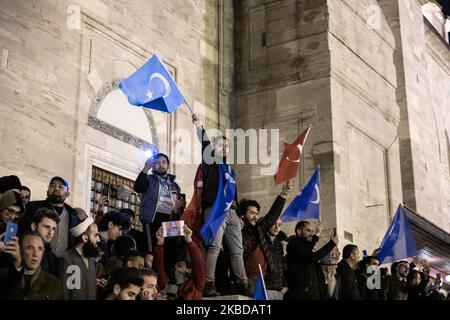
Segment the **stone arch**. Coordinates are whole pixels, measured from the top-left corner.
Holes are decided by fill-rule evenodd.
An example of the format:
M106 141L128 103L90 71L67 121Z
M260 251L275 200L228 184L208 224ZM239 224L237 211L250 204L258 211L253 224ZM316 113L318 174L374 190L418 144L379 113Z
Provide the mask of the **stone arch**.
M132 111L135 115L141 113L148 125L148 134L140 135L135 133L138 131L131 127L127 131L126 125L122 126L118 122L106 121L98 116L105 115L102 103L107 99L111 99L111 95L115 95L119 87L119 83L137 70L137 67L130 62L122 60L114 60L104 64L90 72L88 76L88 81L95 92L89 108L88 119L88 125L107 134L143 150L149 149L165 149L166 140L167 134L166 119L163 114L149 109L135 107L138 109ZM126 102L126 97L124 96L119 99L124 98Z

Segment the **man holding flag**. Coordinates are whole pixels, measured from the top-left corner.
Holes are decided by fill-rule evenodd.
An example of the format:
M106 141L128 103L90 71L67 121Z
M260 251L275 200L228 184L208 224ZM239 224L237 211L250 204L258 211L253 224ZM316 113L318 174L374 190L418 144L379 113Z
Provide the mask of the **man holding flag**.
M200 233L204 243L208 247L206 255L207 273L207 281L205 287L204 296L215 296L220 295L215 288L215 274L217 259L222 246L222 240L226 241L230 256L232 270L236 277L236 293L248 296L252 295L246 274L243 259L243 249L241 227L241 221L236 211L237 195L234 170L226 162L226 157L228 153L228 140L225 136L218 137L211 143L202 124L197 116L193 114L193 119L202 147L202 162L196 176L201 175L202 179L202 190L200 198L200 208L204 221Z
M283 261L283 248L281 243L275 241L276 234L280 231L281 221L280 223L279 218L291 188L290 180L284 184L281 192L276 198L270 209L262 218L258 219L260 210L260 206L257 201L244 199L240 201L239 208L242 215L244 224L242 229L244 252L244 260L247 276L253 288L261 269L264 276L270 275L270 282L277 290L281 291L284 286Z
M295 228L295 236L290 237L287 249L288 279L289 290L287 293L289 300L320 300L320 287L318 275L318 271L322 272L319 263L319 261L330 253L338 243L338 238L335 231L331 236L330 241L317 251L313 251L315 245L319 240L318 234L320 233L320 229L314 234L310 223L306 221L300 221Z
M298 173L298 168L300 161L302 152L308 135L311 128L311 125L303 131L295 140L292 144L285 143L285 148L277 171L274 177L275 181L277 185L292 179L296 177Z

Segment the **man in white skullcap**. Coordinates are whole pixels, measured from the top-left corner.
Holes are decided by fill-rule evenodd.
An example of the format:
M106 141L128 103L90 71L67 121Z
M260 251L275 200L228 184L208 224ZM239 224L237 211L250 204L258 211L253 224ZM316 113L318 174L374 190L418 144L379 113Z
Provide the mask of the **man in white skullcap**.
M96 300L96 277L95 258L99 256L100 251L98 246L100 241L98 228L91 217L89 217L69 231L71 235L75 240L74 246L66 252L62 260L59 271L60 277L63 283L65 299L72 300Z

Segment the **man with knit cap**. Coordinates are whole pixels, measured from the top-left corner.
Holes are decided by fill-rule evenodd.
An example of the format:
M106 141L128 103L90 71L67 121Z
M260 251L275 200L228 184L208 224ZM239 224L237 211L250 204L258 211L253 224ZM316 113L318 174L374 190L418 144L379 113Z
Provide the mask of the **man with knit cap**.
M6 176L0 177L0 198L3 193L4 193L9 190L13 190L20 193L21 185L22 187L20 180L17 176L13 175L10 176Z
M17 222L20 218L23 212L22 209L22 200L19 192L11 190L7 190L0 198L0 234L6 231L6 225L11 222Z
M100 240L97 226L92 218L88 218L70 230L70 234L74 239L74 247L67 251L61 262L59 274L63 283L65 299L74 300L96 300L96 276L95 259L99 254L99 244Z

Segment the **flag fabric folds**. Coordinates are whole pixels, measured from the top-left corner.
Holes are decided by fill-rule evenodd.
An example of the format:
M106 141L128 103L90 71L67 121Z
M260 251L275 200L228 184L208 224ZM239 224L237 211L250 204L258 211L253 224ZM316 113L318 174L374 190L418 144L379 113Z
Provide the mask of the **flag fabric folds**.
M281 219L283 223L294 221L303 220L311 218L315 219L320 220L320 168L316 168L311 178L301 193L294 198L287 208L282 214Z
M285 144L285 148L277 171L274 177L275 181L277 185L292 179L296 177L298 172L298 167L300 160L304 144L311 128L310 126L300 134L295 140L292 144Z
M253 300L268 300L266 289L265 285L264 278L261 267L258 263L259 269L259 274L255 288L254 294L253 296Z
M203 184L202 182L203 178L202 174L201 165L199 165L196 172L194 180L194 193L188 205L182 215L181 218L189 228L193 230L193 239L201 249L203 246L202 239L200 233L202 227L204 222L203 217L201 210L201 201L203 188Z
M410 257L414 257L417 253L415 238L408 220L402 205L400 204L388 230L380 246L378 257L380 261L380 264L398 261Z
M175 112L185 100L181 92L177 86L169 72L160 60L157 55L153 55L146 63L129 77L120 83L119 87L127 97L130 104L135 106L139 106L170 113Z
M218 190L216 198L209 214L205 220L202 228L201 229L201 235L206 246L210 246L213 241L218 230L222 224L234 200L236 191L235 174L232 168L225 164L218 164L219 168Z

